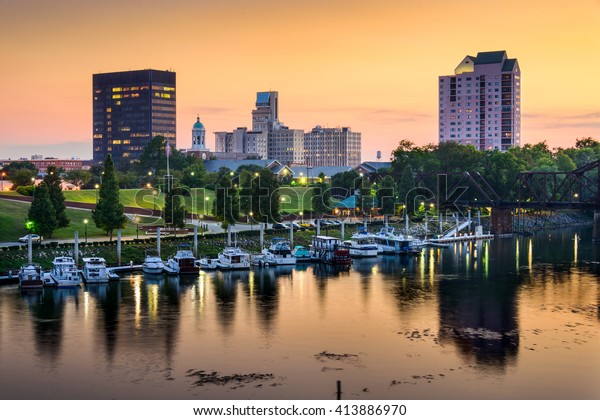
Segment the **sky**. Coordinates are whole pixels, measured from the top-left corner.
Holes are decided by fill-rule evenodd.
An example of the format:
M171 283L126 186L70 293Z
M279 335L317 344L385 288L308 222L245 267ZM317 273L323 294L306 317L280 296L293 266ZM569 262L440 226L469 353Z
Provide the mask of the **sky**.
M290 127L308 131L316 125L331 127L348 126L362 134L363 160L374 160L378 149L386 160L402 138L420 145L438 142L438 76L451 74L464 57L482 51L506 50L509 57L518 59L522 73L522 143L535 143L546 140L550 147L573 147L576 138L600 136L600 0L545 1L399 0L131 0L0 0L0 158L30 157L34 153L62 157L92 158L92 73L152 68L177 72L177 143L180 148L191 146L191 128L198 114L207 130L207 146L214 148L214 133L250 125L256 91L278 90L280 120Z

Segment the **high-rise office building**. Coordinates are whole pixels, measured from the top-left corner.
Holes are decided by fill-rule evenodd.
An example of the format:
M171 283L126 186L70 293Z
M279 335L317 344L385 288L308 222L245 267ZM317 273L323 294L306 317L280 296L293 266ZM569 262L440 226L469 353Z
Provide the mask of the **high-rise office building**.
M112 154L113 160L118 163L124 160L133 161L138 159L152 138L158 135L164 136L172 147L176 147L176 75L174 71L142 70L97 74L93 74L93 162L102 163L108 154Z
M306 164L312 166L358 166L361 162L361 133L353 132L348 127L338 128L324 128L317 126L310 132L305 133L304 138L304 146L306 150Z
M257 109L252 110L252 131L270 131L279 124L278 116L278 92L274 91L270 91L266 92L257 92L257 96L255 104Z
M472 145L481 150L507 150L510 146L520 146L521 128L521 73L517 59L509 59L505 51L481 52L474 56L467 55L456 68L453 76L439 76L439 141L455 141L464 145Z

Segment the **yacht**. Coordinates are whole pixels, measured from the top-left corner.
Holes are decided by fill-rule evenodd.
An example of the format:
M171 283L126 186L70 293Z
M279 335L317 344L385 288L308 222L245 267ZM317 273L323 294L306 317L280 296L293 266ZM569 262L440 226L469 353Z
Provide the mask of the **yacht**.
M42 277L42 273L40 265L28 264L24 264L21 268L18 274L19 284L20 289L36 289L43 288L44 284Z
M341 246L349 251L351 258L376 257L379 252L378 247L373 236L368 232L366 228L361 227L358 232L352 235L351 239L343 242Z
M105 259L100 257L89 257L87 258L83 258L84 266L82 272L83 278L86 283L106 283L111 280L118 279L118 276L107 269Z
M310 252L306 247L302 246L295 246L293 251L292 254L296 259L297 262L308 262L312 261L312 256Z
M196 261L196 264L200 270L215 270L219 267L217 266L218 258L206 258L206 257L200 259Z
M188 244L179 244L177 253L167 261L165 268L166 271L173 274L196 274L199 272L199 268L196 264L196 261L192 251L192 247Z
M156 249L147 249L145 259L142 265L142 272L149 274L162 274L164 270L164 264Z
M79 271L73 258L69 256L54 257L52 270L48 273L44 273L44 281L45 285L60 287L78 287L81 283L81 276Z
M408 254L417 253L421 251L423 245L421 241L411 237L410 236L406 237L401 234L396 234L393 227L385 226L379 232L373 235L374 242L378 248L380 253L395 254Z
M218 256L216 263L217 267L222 270L239 269L250 269L250 255L242 250L238 247L233 247L229 246L224 249Z
M262 254L264 256L263 259L265 265L292 265L296 264L296 257L292 253L289 241L285 240L281 238L273 238L271 246L267 249L263 249Z

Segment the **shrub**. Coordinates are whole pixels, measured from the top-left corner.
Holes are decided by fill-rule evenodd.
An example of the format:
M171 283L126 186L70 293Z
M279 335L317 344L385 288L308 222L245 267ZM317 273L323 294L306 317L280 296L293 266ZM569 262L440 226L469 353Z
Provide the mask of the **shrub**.
M27 196L33 196L34 187L31 185L27 185L29 186L19 186L16 188L16 192L22 195Z

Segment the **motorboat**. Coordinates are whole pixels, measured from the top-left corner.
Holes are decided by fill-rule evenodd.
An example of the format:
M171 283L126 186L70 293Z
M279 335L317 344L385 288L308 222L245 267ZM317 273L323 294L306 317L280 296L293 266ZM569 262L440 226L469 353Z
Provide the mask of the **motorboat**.
M312 240L311 249L312 254L315 260L329 264L350 267L352 260L350 256L349 250L342 248L341 243L341 239L327 236L313 236Z
M44 287L44 282L42 278L42 273L40 265L30 264L23 265L18 273L19 285L20 289L40 289Z
M217 268L222 270L241 269L250 269L250 254L241 250L239 247L228 246L219 254L216 262Z
M189 244L180 244L176 253L173 257L169 258L165 266L165 271L172 274L196 274L199 272L199 268L196 264L196 260L193 253L192 248Z
M292 265L296 264L296 258L292 254L292 252L289 241L281 238L273 238L271 245L268 249L263 249L262 253L264 265Z
M196 261L196 263L197 267L202 270L215 270L218 268L217 261L218 263L218 258L202 258Z
M377 257L379 251L374 239L373 235L370 234L365 227L361 227L356 233L352 235L351 239L342 242L342 247L349 250L350 256L353 258Z
M312 255L309 250L306 247L298 245L299 246L295 246L293 252L292 250L292 255L296 258L296 262L308 262L312 261Z
M115 280L119 278L116 274L110 272L106 266L106 262L104 258L98 257L90 257L86 258L83 258L84 266L82 272L83 278L86 283L106 283L111 280Z
M164 270L164 264L161 258L158 253L157 249L147 249L145 255L145 259L142 265L142 272L149 274L162 274Z
M81 274L77 267L74 259L69 256L60 256L53 259L53 267L51 271L47 273L44 273L44 284L49 286L62 287L78 287L81 283Z
M377 247L380 253L393 254L411 254L420 252L423 246L423 242L409 236L407 237L401 234L396 234L394 228L389 226L384 227L377 233L372 236Z

